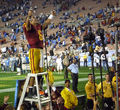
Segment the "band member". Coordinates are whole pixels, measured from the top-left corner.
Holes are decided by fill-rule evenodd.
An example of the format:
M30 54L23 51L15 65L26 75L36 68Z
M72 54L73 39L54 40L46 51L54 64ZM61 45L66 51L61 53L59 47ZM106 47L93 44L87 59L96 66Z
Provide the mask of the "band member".
M23 27L24 32L27 40L30 46L29 53L30 65L31 73L35 74L39 73L43 71L43 41L42 30L44 30L50 23L53 18L55 14L55 11L52 12L52 13L44 23L43 25L39 24L39 22L37 18L33 13L33 11L31 8L28 12L28 15L24 24ZM30 90L31 92L32 87L34 84L34 78L31 78L29 84L30 87L31 85ZM41 80L42 80L42 78L38 78Z

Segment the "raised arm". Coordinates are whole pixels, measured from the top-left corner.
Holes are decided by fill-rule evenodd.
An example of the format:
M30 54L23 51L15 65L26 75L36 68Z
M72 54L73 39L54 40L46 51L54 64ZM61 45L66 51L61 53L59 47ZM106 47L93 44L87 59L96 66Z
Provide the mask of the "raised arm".
M26 19L26 20L25 24L26 22L26 30L29 31L31 30L31 26L30 21L33 11L31 10L28 11L28 15Z
M48 18L44 23L42 27L44 31L44 29L51 23L51 21L56 14L56 13L54 9L51 14Z

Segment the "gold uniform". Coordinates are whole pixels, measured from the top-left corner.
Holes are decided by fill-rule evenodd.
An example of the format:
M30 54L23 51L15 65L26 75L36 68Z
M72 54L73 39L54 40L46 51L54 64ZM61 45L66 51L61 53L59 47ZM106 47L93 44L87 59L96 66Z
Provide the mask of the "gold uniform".
M61 92L61 95L64 100L64 107L68 109L72 109L73 107L78 105L78 100L73 90L69 89L65 87Z
M104 109L109 110L113 110L113 102L112 97L113 95L111 85L109 81L108 83L105 79L105 81L103 81L103 86L104 100L103 99L104 104L103 105ZM98 86L99 91L101 88L101 82ZM106 105L108 106L105 106Z
M106 80L104 81L103 82L103 89L104 97L107 98L111 98L113 96L110 82L107 82ZM98 86L99 91L101 88L101 82Z
M93 99L93 95L95 95L94 87L94 83L92 83L88 81L88 82L85 86L85 90L87 95L87 99ZM95 82L96 89L96 93L98 93L97 84Z

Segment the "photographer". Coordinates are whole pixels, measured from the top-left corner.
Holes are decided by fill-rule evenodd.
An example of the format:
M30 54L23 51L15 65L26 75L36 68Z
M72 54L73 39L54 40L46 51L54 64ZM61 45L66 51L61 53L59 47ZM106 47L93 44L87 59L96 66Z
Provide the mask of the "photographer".
M75 110L75 108L78 104L78 100L73 90L70 89L70 80L65 80L65 88L61 91L61 95L64 100L64 110Z
M98 91L96 82L94 87L93 79L93 75L91 73L89 74L88 75L88 81L85 86L85 90L87 95L87 110L93 110L95 97L95 92L94 89L96 85L96 94Z
M112 99L113 99L112 88L111 87L110 80L110 76L108 72L105 76L105 81L103 81L103 94L102 94L104 98L103 102L103 106L104 110L113 110L113 105L114 103ZM101 86L101 82L98 86L99 91L102 87Z

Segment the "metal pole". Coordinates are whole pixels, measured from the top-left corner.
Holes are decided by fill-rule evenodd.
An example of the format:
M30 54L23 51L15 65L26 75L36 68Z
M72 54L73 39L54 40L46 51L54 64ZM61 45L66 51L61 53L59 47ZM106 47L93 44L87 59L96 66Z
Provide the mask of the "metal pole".
M96 91L95 79L94 66L94 51L92 47L93 47L92 42L91 44L91 48L90 46L91 50L90 52L89 50L91 57L92 62L91 60L92 67L93 79L94 87L95 97L95 101L97 99L96 96L97 96ZM100 110L99 106L97 104L97 109Z
M102 71L101 58L101 53L98 53L99 55L100 68L100 72L101 80L101 84L102 96L102 110L103 108L103 94L104 96L103 91L103 82Z
M47 28L44 29L44 34L45 44L45 48L46 60L47 71L48 73L48 66L47 53L47 46L46 42L47 32ZM50 110L53 110L52 106L52 102L51 95L50 93L52 92L47 93L50 95L50 101L51 99L50 104ZM46 74L48 75L48 77L45 78L48 78L48 79L45 80L49 81L49 75L50 74ZM47 87L50 91L50 86L49 85ZM48 84L48 82L46 83Z
M96 99L96 90L95 79L94 66L94 53L93 48L92 41L90 41L90 45L91 45L89 50L91 58L92 71L93 77L94 89L95 97L95 101Z
M117 28L117 35L115 37L115 45L116 59L116 70L117 72L118 68L118 59L117 61L118 55L118 35L119 37L118 29L118 25ZM117 103L117 110L119 110L119 101L118 88L118 73L116 72L116 91Z
M93 75L94 87L95 97L95 101L96 99L96 90L95 79L94 66L94 59L93 55L91 55L92 65L92 71Z
M47 53L47 46L46 41L47 33L47 29L45 27L44 31L44 35L45 43L45 49L46 59L45 57L46 61L47 70L48 72L48 66Z

